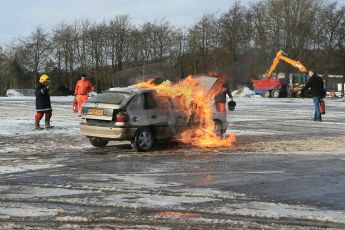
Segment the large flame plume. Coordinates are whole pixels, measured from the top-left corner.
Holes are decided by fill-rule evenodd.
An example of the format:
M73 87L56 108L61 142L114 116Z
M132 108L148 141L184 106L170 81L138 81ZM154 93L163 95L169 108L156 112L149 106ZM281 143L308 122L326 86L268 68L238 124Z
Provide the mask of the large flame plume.
M215 124L213 120L212 104L214 96L217 91L211 92L206 91L191 75L181 81L176 83L169 83L165 82L161 84L154 84L154 80L150 80L136 84L135 87L140 88L147 88L154 89L159 96L167 96L173 99L175 105L187 115L189 120L194 115L193 119L200 121L198 126L192 125L190 129L182 133L180 141L184 143L200 147L229 147L233 145L236 140L234 133L226 136L227 137L221 137L216 134L214 130Z

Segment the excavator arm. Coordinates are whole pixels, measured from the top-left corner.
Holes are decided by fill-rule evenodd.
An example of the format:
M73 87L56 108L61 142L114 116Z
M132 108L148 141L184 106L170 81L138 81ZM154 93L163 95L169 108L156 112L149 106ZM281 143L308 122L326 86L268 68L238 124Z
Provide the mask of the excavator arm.
M265 73L264 78L268 79L272 77L271 76L273 72L276 68L280 61L281 60L286 62L298 69L302 72L304 73L307 72L307 68L301 63L288 57L287 56L283 51L284 50L279 50L276 55L271 66L267 72Z

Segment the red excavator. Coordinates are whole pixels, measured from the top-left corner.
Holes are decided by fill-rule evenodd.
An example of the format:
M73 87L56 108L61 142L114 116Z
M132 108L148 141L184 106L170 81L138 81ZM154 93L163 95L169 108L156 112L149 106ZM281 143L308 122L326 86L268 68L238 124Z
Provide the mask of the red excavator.
M290 64L301 71L307 79L307 68L302 64L300 62L287 57L283 50L279 50L276 55L271 66L263 76L262 79L256 80L252 80L253 85L256 93L264 96L265 97L272 97L276 98L286 96L299 96L300 91L304 85L303 83L299 83L295 84L293 82L290 78L290 86L288 80L284 78L280 79L276 77L272 77L272 74L281 60L286 62Z

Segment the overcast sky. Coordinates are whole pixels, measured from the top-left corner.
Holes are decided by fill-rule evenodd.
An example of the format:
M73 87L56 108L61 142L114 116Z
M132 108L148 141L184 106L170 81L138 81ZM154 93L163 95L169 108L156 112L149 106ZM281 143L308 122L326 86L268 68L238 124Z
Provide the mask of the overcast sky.
M164 18L172 24L179 26L188 26L194 24L201 18L204 13L222 13L229 9L235 0L0 0L0 45L4 45L14 39L23 36L27 36L34 30L36 26L41 26L49 31L53 27L62 22L71 23L76 19L87 18L95 22L100 22L111 18L117 15L129 15L133 23L138 24ZM247 4L258 0L246 0L239 2ZM338 1L344 3L345 0Z

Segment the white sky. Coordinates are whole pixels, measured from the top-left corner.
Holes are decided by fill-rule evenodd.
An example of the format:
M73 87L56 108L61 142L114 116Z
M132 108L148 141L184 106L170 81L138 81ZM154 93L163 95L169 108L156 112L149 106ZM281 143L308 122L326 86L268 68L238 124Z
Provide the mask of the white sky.
M76 19L87 18L94 22L100 22L112 18L117 15L129 15L133 24L142 24L145 22L164 18L173 25L179 26L183 25L188 26L198 21L204 13L208 13L225 12L233 4L234 0L0 0L0 45L7 43L16 38L29 35L33 31L35 27L39 25L48 30L61 22L72 23ZM246 0L245 2L256 1L254 0Z
M142 24L145 22L164 18L173 25L180 26L188 26L194 24L206 13L221 13L227 11L235 0L0 0L0 45L4 45L12 40L23 36L27 36L33 31L36 26L41 26L47 30L49 30L53 27L62 22L71 23L76 19L87 18L94 22L100 22L104 20L110 19L117 15L129 15L133 24ZM249 4L258 0L245 0L240 3ZM340 0L343 5L345 0Z

